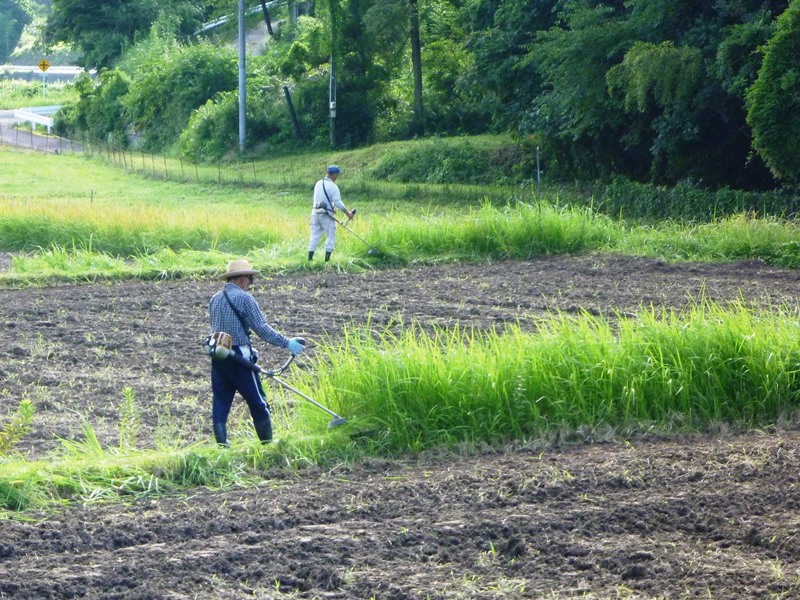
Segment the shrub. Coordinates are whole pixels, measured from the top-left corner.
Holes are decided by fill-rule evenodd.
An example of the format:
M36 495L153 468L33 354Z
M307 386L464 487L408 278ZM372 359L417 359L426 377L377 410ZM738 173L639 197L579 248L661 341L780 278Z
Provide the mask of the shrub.
M128 142L127 133L127 124L121 99L127 94L130 84L130 77L122 71L115 69L101 72L96 83L84 72L76 80L75 86L80 95L78 103L65 105L56 115L54 119L55 132L60 135L73 138L105 141L115 146L126 146Z
M140 135L140 143L144 149L159 150L166 149L176 141L195 110L219 93L237 89L238 84L237 71L237 57L233 51L203 43L192 45L180 45L176 43L169 47L168 56L160 55L156 57L144 53L142 60L137 66L129 92L124 101L129 120Z
M618 177L606 184L599 184L595 194L595 208L604 213L625 218L656 219L678 219L702 222L716 218L738 214L768 215L789 217L794 216L798 203L798 198L789 193L777 192L749 192L725 188L715 191L705 190L690 182L682 182L673 187L631 181L622 177Z
M501 184L521 181L535 177L535 147L526 142L521 143L503 142L490 144L463 138L442 139L438 138L405 147L401 146L385 154L374 168L372 174L378 178L402 182L484 184Z
M226 154L237 147L239 134L238 127L238 92L230 91L219 94L214 100L209 100L193 113L186 128L179 137L178 150L182 156L198 162L222 158ZM269 100L262 95L250 95L247 104L247 139L249 145L262 143L280 134L281 129L275 122Z

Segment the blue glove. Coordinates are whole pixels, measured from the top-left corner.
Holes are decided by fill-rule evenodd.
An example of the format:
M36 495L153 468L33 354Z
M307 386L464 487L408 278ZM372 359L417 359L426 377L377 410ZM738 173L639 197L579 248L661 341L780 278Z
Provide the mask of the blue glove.
M288 343L287 348L292 354L296 356L303 352L305 348L304 340L301 338L291 338Z

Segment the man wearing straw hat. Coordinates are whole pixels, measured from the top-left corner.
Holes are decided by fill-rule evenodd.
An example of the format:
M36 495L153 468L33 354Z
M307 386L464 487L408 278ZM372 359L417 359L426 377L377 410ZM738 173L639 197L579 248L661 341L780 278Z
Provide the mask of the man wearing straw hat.
M257 361L257 353L252 347L250 337L251 330L268 343L287 349L295 355L303 352L304 346L299 338L288 338L275 330L268 324L254 297L248 291L254 279L260 272L252 268L248 260L233 260L228 263L226 272L219 277L226 282L223 289L214 295L209 304L210 325L214 336L221 335L229 341L232 351L253 362ZM258 373L232 360L212 360L211 379L213 396L212 413L213 431L217 444L228 446L227 421L235 393L239 392L248 405L258 438L265 444L272 440L272 428L270 410Z
M335 182L340 172L339 166L334 165L327 166L326 176L315 184L313 197L313 205L310 222L311 231L308 249L308 260L311 261L324 233L326 237L325 246L325 261L328 262L335 247L336 228L337 224L335 218L336 210L342 210L350 220L355 214L349 210L342 201L340 191Z

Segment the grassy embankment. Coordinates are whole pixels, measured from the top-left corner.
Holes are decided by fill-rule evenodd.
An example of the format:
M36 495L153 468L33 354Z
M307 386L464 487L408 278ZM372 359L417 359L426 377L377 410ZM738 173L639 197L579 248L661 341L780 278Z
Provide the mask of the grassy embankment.
M717 426L754 427L773 425L793 414L797 401L800 352L797 315L786 307L757 315L743 308L725 310L700 303L683 315L648 313L613 324L594 317L553 315L534 335L515 330L494 334L442 330L429 337L410 324L397 338L388 333L376 340L366 331L348 331L343 342L319 347L317 368L297 385L351 421L348 426L315 436L299 433L323 430L325 415L301 402L299 412L284 416L286 436L271 448L244 443L225 453L209 445L140 451L121 437L118 448L100 448L87 423L84 443L66 443L62 454L42 463L13 456L13 438L0 465L0 505L10 509L30 508L65 499L85 501L172 492L192 485L226 486L253 484L271 469L350 460L369 454L395 455L437 447L519 443L542 445L550 441L633 435L646 431L703 431ZM8 175L0 180L0 250L16 252L6 284L25 284L55 277L80 278L210 274L232 256L245 255L265 270L305 269L304 252L310 185L326 162L336 160L357 173L357 157L315 156L287 167L285 159L259 167L274 174L275 184L257 187L180 184L128 176L98 160L75 157L44 157L2 152ZM353 225L359 233L397 262L525 258L539 254L591 250L702 260L786 256L800 241L795 223L735 217L704 225L667 224L643 227L603 217L585 208L565 208L557 202L483 202L458 198L464 190L414 186L414 194L431 189L430 196L413 197L400 187L362 180L349 191L345 175L340 181L345 195L364 214ZM364 244L342 231L333 268L381 268L384 260L367 256ZM290 169L299 180L286 179Z

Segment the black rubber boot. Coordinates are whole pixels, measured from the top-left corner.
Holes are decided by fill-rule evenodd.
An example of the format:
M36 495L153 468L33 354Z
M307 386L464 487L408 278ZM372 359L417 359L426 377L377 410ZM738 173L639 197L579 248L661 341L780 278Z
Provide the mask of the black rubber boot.
M256 422L254 424L257 435L262 444L269 444L272 440L272 428L271 421L268 417L267 419L262 421Z
M313 260L314 252L315 251L309 251L308 254L308 260L311 261Z
M331 256L331 252L326 252L325 255L325 262L328 262Z
M213 430L216 442L221 446L225 447L229 447L227 436L227 431L226 424L223 423L213 424Z

